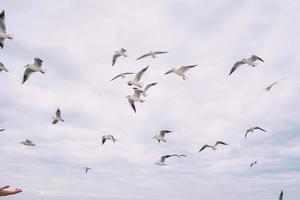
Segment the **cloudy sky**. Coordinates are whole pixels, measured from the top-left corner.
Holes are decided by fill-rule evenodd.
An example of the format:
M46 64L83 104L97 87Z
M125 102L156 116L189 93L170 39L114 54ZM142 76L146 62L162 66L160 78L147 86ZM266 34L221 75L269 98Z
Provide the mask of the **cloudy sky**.
M300 196L300 140L299 133L300 125L299 34L300 2L296 0L255 0L251 1L223 0L214 1L204 0L103 1L89 0L23 1L1 1L1 8L6 11L7 31L13 34L14 40L6 41L4 49L0 53L0 62L4 63L11 72L0 72L1 95L0 124L6 131L0 133L0 185L9 185L22 188L25 192L5 199L26 200L80 200L84 199L129 200L160 200L164 199L185 200L209 199L214 200L276 200L282 188L285 192L285 199L298 200ZM142 83L159 82L151 91L145 102L136 104L137 113L135 114L124 97L133 92L126 83L131 77L110 82L111 78L121 72L136 72L148 65L150 66L142 79ZM25 65L32 62L35 56L43 60L47 74L36 73L22 86L21 81ZM243 66L229 78L228 74L234 62L253 54L261 57L266 61L255 68ZM163 75L170 68L193 64L199 65L187 73L189 80L185 81L173 74ZM202 145L214 143L217 139L228 143L229 147L222 147L217 151L198 152ZM163 154L186 153L186 158L170 158L167 166L161 167L154 164ZM167 138L167 143L159 144L151 138L163 128L174 131ZM161 50L170 52L156 59L146 58L136 62L137 57L151 50ZM128 57L119 59L115 67L111 67L112 53L121 48L127 49ZM51 125L51 118L59 106L66 123ZM115 144L99 145L103 134L113 134L119 141ZM255 132L244 140L245 129L257 125L266 129L268 133ZM265 87L277 80L283 80L269 92L260 95ZM26 138L33 140L38 145L33 148L19 144ZM87 165L93 169L86 175L81 168ZM249 169L249 164L258 159L259 165Z

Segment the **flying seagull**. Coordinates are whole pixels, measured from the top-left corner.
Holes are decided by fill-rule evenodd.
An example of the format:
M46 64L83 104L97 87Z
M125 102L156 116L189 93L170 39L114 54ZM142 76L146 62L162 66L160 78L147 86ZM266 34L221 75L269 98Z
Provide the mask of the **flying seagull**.
M186 80L188 79L187 76L186 77L184 73L188 70L197 66L198 65L191 65L189 66L182 66L178 68L173 68L165 73L165 75L169 74L170 73L174 73L182 77L184 79L182 80Z
M149 64L148 66L144 68L136 74L134 80L128 81L128 85L131 86L133 85L141 88L143 86L140 84L140 80L143 75L147 70L149 68Z
M264 62L264 60L263 60L259 57L255 55L252 55L252 56L246 59L245 58L241 60L236 62L232 68L229 74L230 75L240 67L241 65L246 64L250 65L250 66L254 67L258 64L254 62L258 60L262 62Z
M115 136L109 135L105 135L103 136L102 137L102 145L104 145L104 143L108 140L112 140L114 144L117 140L117 139L113 137Z
M5 131L5 129L0 129L0 132Z
M86 175L88 172L91 168L87 167L83 167L83 170L84 168Z
M152 138L157 139L157 140L160 144L161 141L166 142L165 137L166 133L170 133L173 131L165 130L161 130L159 134L160 135L156 135Z
M264 132L268 132L267 131L259 127L252 127L247 130L246 131L245 136L245 140L246 138L248 134L248 133L253 132L256 130L260 130Z
M126 50L123 48L120 49L122 50L116 51L115 52L112 59L112 66L114 66L118 57L122 56L127 57Z
M256 161L252 163L251 162L250 167L252 167L258 163L258 161Z
M32 73L37 72L45 73L45 71L41 68L42 66L43 61L39 58L34 58L34 63L32 64L28 64L24 67L26 67L23 77L22 85L26 80L27 80Z
M283 200L283 191L282 189L279 196L279 200Z
M129 95L125 97L127 98L129 103L133 109L136 114L136 110L134 102L144 102L145 100L139 97L141 97L141 94L143 94L143 91L137 88L133 88L134 92L134 94L133 95Z
M3 71L9 72L8 71L8 70L4 65L3 63L0 63L0 72Z
M125 75L135 74L130 72L126 72L124 73L120 73L120 74L116 76L112 79L110 80L112 81L120 77L125 78Z
M155 83L151 83L146 86L143 90L142 96L143 95L145 98L147 95L147 93L146 93L149 88L154 86L158 84L158 82L153 82Z
M200 152L204 150L204 149L208 147L212 149L213 150L217 150L217 148L216 148L218 144L227 145L229 144L226 143L221 141L217 141L214 146L208 145L207 144L202 147L199 151Z
M139 60L146 57L151 56L152 58L156 58L156 55L161 54L169 53L166 51L153 51L155 52L151 51L150 52L143 55L136 59Z
M61 112L59 108L58 108L56 112L56 116L51 118L53 119L52 125L53 124L55 124L59 121L65 122L64 121L61 116Z
M11 35L12 34L8 34L6 31L5 18L5 11L1 9L0 10L0 48L2 49L4 45L4 40L7 39L13 39Z
M165 155L161 156L160 160L155 163L158 165L167 165L165 162L165 161L167 158L175 156L179 158L182 157L186 157L186 155L181 154L183 155L181 155L174 154L170 155Z
M25 141L21 141L20 143L27 146L37 146L30 140L26 139Z

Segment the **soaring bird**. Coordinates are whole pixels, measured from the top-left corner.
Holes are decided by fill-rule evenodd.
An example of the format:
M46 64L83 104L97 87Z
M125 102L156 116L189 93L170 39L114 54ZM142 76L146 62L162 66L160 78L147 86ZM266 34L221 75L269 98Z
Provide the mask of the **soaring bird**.
M155 163L158 165L167 165L165 162L165 161L167 158L175 156L179 158L181 157L185 157L187 156L182 154L182 155L173 154L171 155L165 155L161 156L160 160L159 160Z
M256 130L260 130L264 132L268 132L267 131L257 126L258 127L252 127L247 130L246 131L245 136L245 140L246 138L248 134L248 133L253 132Z
M41 68L42 66L43 61L39 58L34 58L34 63L32 64L28 64L24 67L26 67L23 77L22 85L26 80L27 80L32 73L37 72L45 73L45 71Z
M146 93L148 89L158 84L158 82L153 82L155 83L151 83L147 85L146 86L143 90L142 96L143 95L145 98L147 95L147 93Z
M150 52L143 55L136 59L139 60L146 57L151 56L152 58L156 58L156 55L161 54L169 53L166 51L153 51L155 52L151 51Z
M226 143L221 141L217 141L214 146L210 145L207 145L207 144L202 147L199 151L200 152L204 150L204 149L208 147L212 149L213 150L217 150L216 146L217 148L217 145L221 144L224 145L229 145Z
M26 139L25 141L21 141L20 143L27 146L37 146L30 140Z
M283 200L283 191L282 189L279 196L279 200Z
M114 66L118 57L122 56L127 57L126 50L124 48L120 48L122 49L118 51L115 51L112 59L112 66Z
M143 75L147 70L149 68L149 64L148 66L139 71L135 76L134 80L128 81L128 85L131 86L133 85L141 88L143 86L140 84L140 80Z
M182 77L184 79L182 80L186 80L188 79L187 76L186 77L184 73L188 70L197 66L198 65L191 65L189 66L182 66L178 68L173 68L165 73L165 75L169 74L170 73L174 73Z
M120 77L125 78L125 75L135 74L130 72L126 72L124 73L120 73L120 74L116 76L112 79L110 80L112 81Z
M143 94L143 91L137 88L133 88L134 92L134 94L133 95L129 95L125 97L127 98L129 103L133 109L134 111L135 112L136 112L135 103L136 102L144 102L145 100L141 98L141 94Z
M254 62L258 60L262 62L264 62L264 60L263 60L259 57L255 55L252 55L252 56L246 59L244 58L241 60L236 62L233 66L229 74L230 75L240 67L241 65L246 64L250 65L250 66L254 67L258 64Z
M0 63L0 72L3 71L9 72L8 71L8 70L4 65L3 63Z
M91 168L87 167L83 167L83 170L84 168L86 175L90 169L91 171Z
M102 145L104 145L104 143L108 140L112 140L113 144L114 143L118 140L115 138L113 137L115 136L109 135L106 135L102 136Z
M2 49L4 45L4 40L7 39L13 39L11 35L12 34L8 34L6 31L5 18L5 11L1 9L0 10L0 48Z
M58 108L56 112L56 116L51 118L53 119L52 125L53 124L55 124L59 121L65 122L64 121L61 116L61 112L59 108Z
M161 130L159 134L160 135L156 135L152 138L157 139L157 140L160 144L161 141L166 142L165 137L166 133L170 133L173 131L165 130Z
M258 161L256 161L252 163L251 162L250 167L252 167L258 163Z

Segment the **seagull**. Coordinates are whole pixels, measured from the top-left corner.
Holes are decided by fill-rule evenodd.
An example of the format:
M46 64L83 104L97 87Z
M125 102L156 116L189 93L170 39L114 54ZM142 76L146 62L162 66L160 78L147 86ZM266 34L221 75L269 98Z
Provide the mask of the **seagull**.
M61 116L61 112L59 108L58 108L56 112L56 116L51 118L53 119L52 125L53 124L55 124L59 121L65 122L64 121Z
M8 72L8 70L4 65L4 64L0 62L0 72L4 70L4 71Z
M28 64L24 67L26 67L23 77L22 85L26 80L27 80L32 73L37 72L45 73L45 71L41 68L42 66L43 61L39 58L34 58L34 63L32 64Z
M264 89L266 90L264 91L270 91L274 85L278 84L280 82L278 81L277 81L273 83Z
M134 102L141 102L141 103L145 101L145 100L140 98L141 94L143 94L143 91L137 88L133 88L134 92L134 94L133 95L129 95L125 97L127 98L129 103L133 109L136 114L136 110Z
M134 79L134 80L129 81L128 84L129 86L133 85L141 88L142 87L140 83L139 82L144 73L146 72L149 67L149 64L148 66L144 68L136 74L135 78Z
M151 51L148 53L143 55L136 59L139 60L146 57L151 56L153 57L151 58L156 58L156 56L154 55L169 53L166 51L153 51L155 52Z
M174 73L182 77L184 81L185 80L189 79L185 76L185 74L184 73L188 70L192 68L198 66L196 65L192 65L188 66L182 66L178 68L173 68L165 73L165 75L169 74L170 73Z
M13 39L13 36L12 38L11 34L6 33L5 17L5 11L1 9L0 10L0 48L2 49L4 45L4 40L7 39Z
M157 140L160 144L161 141L165 142L167 141L163 138L165 138L165 134L167 133L171 133L173 131L165 130L161 130L159 135L156 135L152 138L157 139Z
M110 80L112 81L120 77L125 78L125 75L135 74L130 72L126 72L124 73L120 73L120 74L116 76L112 79Z
M114 144L117 140L118 139L113 138L115 137L111 135L105 135L103 136L102 137L102 145L104 145L104 143L108 140L112 140Z
M0 132L5 131L5 129L0 129Z
M112 66L114 66L114 64L115 64L118 57L122 56L127 57L126 50L123 48L120 49L122 50L116 51L115 52L112 59Z
M252 56L246 59L245 58L241 60L236 62L232 68L229 74L230 76L235 70L236 72L237 68L244 64L247 64L253 67L255 67L257 64L254 62L258 60L262 62L264 62L264 60L263 60L259 57L255 55L252 55Z
M161 156L160 160L159 160L155 163L158 165L168 165L166 164L165 164L165 160L170 157L177 156L178 158L181 157L186 157L186 155L181 154L183 155L181 155L174 154L170 155L165 155Z
M28 146L37 146L30 140L26 139L25 141L19 142L22 144Z
M252 163L251 162L250 167L254 167L252 166L255 165L259 162L257 161L256 161Z
M259 127L252 127L247 130L246 131L245 136L245 140L246 138L248 134L248 133L253 132L256 130L260 130L266 132L267 132L267 131Z
M84 168L86 175L88 172L91 168L87 167L83 167L83 170Z
M149 88L158 84L158 82L153 82L155 83L151 83L146 86L143 90L143 93L142 93L145 98L147 95L147 93L146 93Z
M279 200L283 200L283 191L282 189L279 196Z
M202 147L199 151L200 152L206 148L209 147L213 150L217 150L217 148L216 148L218 144L227 145L229 144L226 143L221 141L217 141L214 146L208 145L207 144Z

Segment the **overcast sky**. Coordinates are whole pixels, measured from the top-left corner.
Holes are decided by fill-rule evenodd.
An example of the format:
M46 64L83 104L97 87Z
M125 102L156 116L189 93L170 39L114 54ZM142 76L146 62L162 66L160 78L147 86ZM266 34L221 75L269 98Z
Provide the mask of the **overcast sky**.
M0 106L0 127L7 130L0 133L0 185L9 185L22 188L25 192L5 199L24 200L80 200L84 199L127 200L197 200L201 199L218 200L274 200L278 198L281 188L285 193L285 200L298 200L300 196L300 123L299 36L300 2L296 0L256 0L250 1L228 0L160 0L144 1L140 0L116 1L80 0L33 1L1 0L0 7L6 11L7 31L13 34L14 39L5 42L5 46L0 53L0 62L4 63L11 72L0 72ZM137 110L136 115L124 97L133 92L126 82L133 76L109 82L111 78L121 72L136 72L148 65L150 66L142 79L142 83L159 82L157 86L151 88L145 102L136 104ZM25 65L33 62L34 56L43 59L47 74L34 73L23 86L21 82ZM266 61L255 68L245 66L240 68L231 76L227 76L234 63L253 54L261 57ZM171 68L192 64L199 65L186 73L189 79L185 81L174 74L162 75ZM175 153L186 154L186 158L172 158L167 161L168 165L161 167L154 164L162 155ZM218 139L230 144L215 151L207 150L197 153L203 144L213 144ZM167 143L159 144L152 137L163 128L174 131L167 136ZM161 55L156 59L146 58L136 62L136 58L151 50L168 51L168 54ZM128 57L118 59L115 66L111 67L112 53L121 48L127 49ZM114 145L110 142L101 147L101 137L105 134L113 134L118 140ZM65 122L52 125L52 117L59 106ZM246 129L253 126L260 126L269 132L252 132L245 141L244 136ZM260 95L265 87L278 80L283 80L269 92ZM26 138L33 140L37 146L32 148L19 143ZM87 174L81 169L87 165L93 169ZM260 162L253 168L248 167L255 159Z

